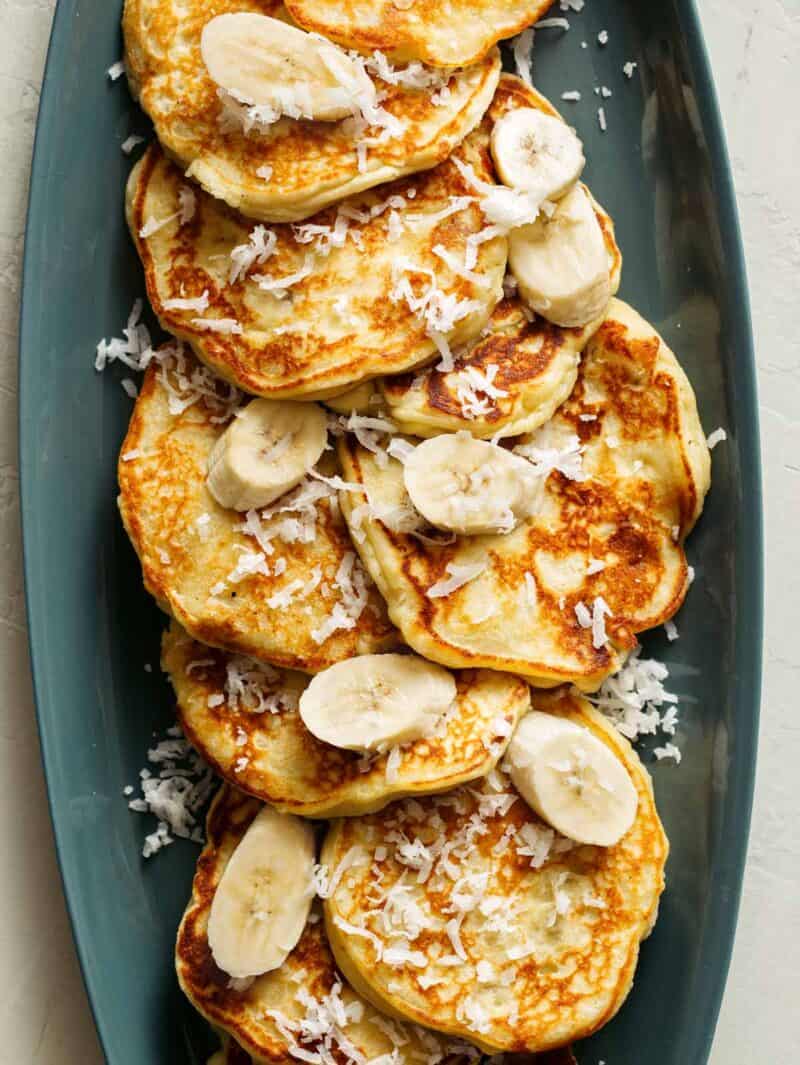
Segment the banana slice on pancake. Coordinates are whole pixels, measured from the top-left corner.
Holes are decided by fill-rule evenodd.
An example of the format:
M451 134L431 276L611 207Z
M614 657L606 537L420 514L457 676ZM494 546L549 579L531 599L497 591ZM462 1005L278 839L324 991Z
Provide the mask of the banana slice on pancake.
M274 112L276 121L283 113L318 121L334 121L347 117L352 111L352 102L348 99L345 86L357 87L371 95L376 91L363 69L338 48L281 20L257 13L240 11L221 14L211 19L203 27L200 43L202 59L213 81L240 102Z
M221 506L241 511L265 507L298 485L318 461L327 444L327 416L317 404L297 404L261 399L253 400L241 410L216 443L209 457L207 483L210 492Z
M505 765L516 788L538 815L560 833L580 843L609 846L618 842L629 830L636 814L637 796L629 775L617 757L588 730L568 720L533 710L517 727L507 753Z
M534 474L529 462L494 444L476 439L466 432L438 436L418 444L404 463L404 482L412 503L427 521L438 528L468 535L496 532L510 532L526 514L530 497L534 492Z
M304 724L315 737L333 746L366 754L413 741L430 735L454 702L457 692L455 680L449 672L417 656L396 654L361 656L331 667L313 679L299 700L299 712Z
M578 180L585 164L581 142L575 133L564 121L537 108L522 108L510 112L500 118L493 127L491 138L491 150L495 167L502 181L509 186L535 192L544 200L555 200L567 192Z
M509 266L518 284L521 296L534 311L558 325L566 327L582 327L603 313L612 295L612 284L604 238L589 197L582 186L576 184L555 206L549 214L543 209L536 221L512 231L509 242Z
M314 833L308 822L265 806L258 813L237 845L217 886L208 919L208 940L212 956L218 967L235 979L259 976L280 967L296 945L306 924L312 901L310 886L315 857Z

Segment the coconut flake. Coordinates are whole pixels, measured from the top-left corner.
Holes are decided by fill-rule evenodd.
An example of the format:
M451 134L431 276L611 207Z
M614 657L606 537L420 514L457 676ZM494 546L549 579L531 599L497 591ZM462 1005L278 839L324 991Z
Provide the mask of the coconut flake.
M441 598L449 596L452 592L460 588L478 577L487 567L487 562L484 560L479 562L462 565L452 562L448 562L445 569L448 576L429 587L426 594L430 598Z

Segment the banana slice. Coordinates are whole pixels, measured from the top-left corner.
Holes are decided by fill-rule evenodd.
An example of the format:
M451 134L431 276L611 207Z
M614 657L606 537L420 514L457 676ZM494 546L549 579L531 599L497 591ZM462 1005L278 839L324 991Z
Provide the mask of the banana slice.
M372 82L358 65L340 49L280 20L256 13L239 12L215 16L204 26L201 37L201 56L212 80L242 103L272 108L278 117L282 114L325 121L334 121L353 114L353 88L374 93Z
M495 123L491 136L491 153L499 176L505 185L538 193L543 201L558 199L577 181L585 164L581 141L570 127L560 119L533 108L521 108L509 112Z
M603 315L611 297L611 282L608 256L602 232L591 202L584 188L577 185L559 201L549 218L542 212L534 223L514 229L509 236L509 266L518 283L521 296L532 309L554 324L567 327L581 326Z
M533 710L522 719L513 736L506 755L506 766L517 789L535 812L560 833L580 843L607 846L617 843L629 830L636 816L638 796L627 770L606 745L589 731L566 719Z
M428 735L456 698L456 686L453 676L446 670L415 655L379 654L361 656L341 662L316 675L301 696L299 704L300 715L309 731L320 740L340 748L367 753L378 751Z
M221 506L241 511L265 506L296 486L319 459L327 443L327 418L323 409L315 404L262 399L252 400L217 441L209 457L207 483L208 489Z
M296 945L306 924L313 896L310 887L315 855L315 841L312 825L298 817L279 813L269 806L265 806L255 818L235 849L218 884L211 906L208 924L208 941L216 964L233 978L243 978L257 976L278 968Z
M406 460L404 467L405 486L415 508L434 526L459 533L474 534L511 531L523 516L534 489L531 466L523 459L496 445L473 438L467 431L454 434L444 434L424 441L418 445Z

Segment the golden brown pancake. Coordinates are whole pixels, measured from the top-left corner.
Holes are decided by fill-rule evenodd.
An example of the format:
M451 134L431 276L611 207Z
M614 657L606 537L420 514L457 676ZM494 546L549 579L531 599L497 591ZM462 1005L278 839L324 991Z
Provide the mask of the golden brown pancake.
M488 1052L539 1052L588 1036L615 1015L631 988L641 940L651 931L663 886L668 844L656 811L650 778L630 745L584 700L562 689L552 693L533 693L534 708L565 717L594 733L624 763L638 791L636 822L618 844L607 848L575 844L553 833L524 802L505 775L496 774L477 788L464 788L416 803L394 803L373 816L335 821L324 844L321 862L333 871L347 854L350 860L325 906L326 928L336 960L349 982L364 996L392 1014L474 1042Z
M604 323L585 349L577 383L570 397L546 429L551 447L576 434L583 447L583 469L593 478L607 484L685 538L699 517L710 482L710 457L693 390L675 356L655 330L631 307L617 299L611 301Z
M221 788L212 804L207 821L207 841L197 864L191 896L177 936L175 963L180 986L194 1007L213 1025L231 1035L255 1061L283 1065L299 1053L318 1054L324 1049L335 1056L347 1042L368 1060L396 1051L397 1065L426 1065L432 1051L444 1054L465 1050L429 1033L420 1032L412 1025L388 1023L375 1009L361 999L339 976L328 946L321 915L314 909L299 942L280 968L248 982L233 982L215 963L208 943L207 925L214 894L233 851L263 804L226 785ZM349 1016L345 1025L323 1024L324 1033L313 1038L300 1025L319 1006L318 1013L332 1021L331 1009L347 1009ZM235 1052L232 1061L244 1065L248 1059Z
M550 7L550 0L403 0L375 0L366 4L351 0L286 0L286 5L295 21L304 28L318 32L340 44L366 52L380 50L399 62L418 60L436 67L457 67L477 62L500 40L514 35L535 22Z
M468 240L487 225L470 186L452 159L423 174L400 180L312 216L306 226L276 225L259 230L262 240L275 245L269 257L234 276L230 252L248 245L255 224L206 193L197 191L193 217L183 225L176 216L186 178L154 145L131 172L126 203L129 225L143 264L149 299L162 327L190 342L198 356L218 373L250 393L274 397L322 398L380 374L399 372L432 360L438 350L422 319L401 295L391 298L399 281L408 278L416 295L421 296L432 282L426 271L434 272L437 288L464 308L443 335L455 348L476 339L500 299L507 258L507 238L499 236L480 245L474 271L485 280L480 284L457 274L433 249L437 248L463 262ZM488 151L489 119L457 149L456 159L468 163L483 180L494 180ZM264 291L254 278L278 279L302 274L309 273L283 291ZM205 306L170 307L170 301L205 296ZM235 323L236 333L212 331L219 318ZM173 219L144 238L148 221ZM403 261L414 269L397 272Z
M254 662L197 644L174 621L162 642L162 667L169 676L176 693L179 720L187 738L224 779L284 812L311 817L350 816L377 810L395 798L441 791L485 775L503 754L518 721L530 706L529 688L521 679L486 671L468 671L457 675L458 696L454 706L433 735L370 759L316 739L306 728L298 711L298 699L310 680L306 675L259 667Z
M507 437L530 432L548 420L572 392L578 372L581 353L602 322L601 318L581 328L560 327L529 311L514 292L500 302L478 340L458 355L452 372L430 367L420 372L384 378L377 382L378 396L387 413L403 432L422 437L465 430L480 438ZM612 292L618 289L622 257L616 244L612 220L595 204L596 215L605 235L611 269ZM332 405L340 409L346 405L346 395Z
M283 118L262 134L222 126L223 104L200 56L200 39L203 26L214 16L231 12L253 12L287 19L284 7L273 0L126 0L123 22L126 66L131 90L151 119L166 151L208 192L251 217L271 221L294 221L308 217L326 205L401 176L429 168L444 160L477 124L491 101L500 71L500 56L496 50L471 68L453 73L446 85L450 93L436 105L430 89L418 90L376 80L377 87L386 94L381 106L404 125L401 134L381 140L382 129L370 127L358 135L351 120L312 122ZM360 163L358 144L367 144L366 160Z
M557 326L530 311L516 293L516 284L509 275L511 285L478 338L458 351L453 371L430 367L411 373L377 379L371 388L362 385L329 401L330 407L341 413L375 414L384 411L403 432L422 437L463 430L482 438L513 436L530 432L549 419L570 394L577 376L580 354L603 321L604 314L580 329ZM511 108L536 108L554 117L562 118L548 100L518 78L504 74L488 116L492 121ZM615 240L613 221L593 199L596 216L603 232L608 254L612 294L619 288L622 258Z
M203 642L288 668L314 672L355 654L385 649L396 640L379 595L359 567L336 501L336 492L325 483L308 477L293 493L280 497L271 508L244 514L218 506L205 484L208 456L242 398L198 363L180 343L164 348L146 372L122 449L118 468L120 513L143 568L144 585L189 633ZM323 456L323 471L336 474L335 464Z
M636 633L662 623L678 610L687 588L687 565L683 550L666 526L621 493L595 479L576 480L555 468L544 480L534 512L511 533L473 536L438 534L429 527L407 532L414 520L399 460L382 460L347 436L338 443L346 482L361 484L368 497L352 492L341 492L340 502L359 553L387 603L390 616L412 648L429 659L456 668L481 667L520 673L543 688L568 681L591 691L622 664L620 655L636 646ZM604 605L612 612L604 619L605 640L596 641L592 626L585 627L579 619L580 603L592 613ZM436 586L453 575L451 567L473 567L477 575L446 594L431 596Z

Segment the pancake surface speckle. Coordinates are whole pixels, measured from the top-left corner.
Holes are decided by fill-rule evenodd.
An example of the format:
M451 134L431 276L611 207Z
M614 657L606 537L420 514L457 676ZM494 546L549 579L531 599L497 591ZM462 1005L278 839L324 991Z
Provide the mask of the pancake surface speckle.
M225 779L282 811L310 817L350 816L377 810L396 797L438 792L486 774L503 754L514 728L531 703L528 687L519 678L484 671L457 674L457 702L433 735L398 749L391 767L388 752L365 761L361 755L331 746L315 738L304 725L297 709L298 698L308 683L308 676L268 668L259 670L255 664L194 642L174 622L162 641L162 666L175 688L180 724L193 746Z
M436 106L429 90L415 90L378 81L378 87L386 94L381 106L404 125L401 135L381 139L381 129L369 129L356 137L350 120L314 122L282 118L266 133L246 133L221 127L222 103L199 55L202 27L214 16L232 12L252 12L288 19L284 8L271 0L126 0L123 22L126 63L131 90L152 120L162 146L205 190L252 217L272 221L292 221L308 217L331 202L442 162L477 124L491 101L500 71L499 52L490 52L480 63L453 74L448 83L449 95ZM360 169L357 141L367 145L366 159Z
M161 362L154 361L147 370L121 452L118 470L121 515L142 564L146 588L197 640L288 668L316 672L351 655L387 649L397 640L381 599L358 563L336 501L336 492L321 480L309 478L263 511L244 514L218 506L205 484L208 456L233 413L233 408L214 399L227 389L179 345L161 351ZM335 464L323 457L325 472L336 474ZM201 396L200 387L212 395L207 403Z
M553 833L528 807L503 773L493 775L478 788L464 788L414 804L399 802L370 817L334 822L323 848L322 863L335 870L345 854L355 854L325 905L326 926L335 957L347 979L365 996L391 1013L476 1043L489 1052L540 1052L588 1035L614 1016L630 990L640 944L652 927L663 885L668 846L655 806L650 778L629 744L585 701L562 689L552 693L533 692L534 708L566 718L591 731L623 762L639 794L635 824L617 845L605 848L575 844ZM354 925L369 935L347 934ZM415 954L403 956L403 944Z

